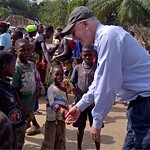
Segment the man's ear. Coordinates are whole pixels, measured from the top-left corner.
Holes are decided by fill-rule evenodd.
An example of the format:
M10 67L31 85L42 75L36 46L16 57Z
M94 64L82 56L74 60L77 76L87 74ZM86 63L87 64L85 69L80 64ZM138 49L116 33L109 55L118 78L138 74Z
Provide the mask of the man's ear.
M88 24L87 20L82 20L82 22L85 28L85 30L88 30Z

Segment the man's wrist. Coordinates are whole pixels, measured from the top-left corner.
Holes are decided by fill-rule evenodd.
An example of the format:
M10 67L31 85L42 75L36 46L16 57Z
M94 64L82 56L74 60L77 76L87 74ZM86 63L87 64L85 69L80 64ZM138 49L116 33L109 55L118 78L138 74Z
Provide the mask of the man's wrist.
M98 122L97 120L93 119L93 125L92 125L95 129L100 130L102 128L103 124L103 122Z
M80 108L79 108L75 105L74 107L76 108L77 112L81 112Z
M82 102L82 98L75 106L81 110L79 111L84 111L88 106L83 100Z

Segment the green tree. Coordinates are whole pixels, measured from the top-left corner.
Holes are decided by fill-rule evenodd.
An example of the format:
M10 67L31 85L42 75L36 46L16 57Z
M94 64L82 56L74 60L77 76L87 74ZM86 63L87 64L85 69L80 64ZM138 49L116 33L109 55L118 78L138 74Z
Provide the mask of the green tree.
M150 14L150 1L148 0L89 0L88 5L89 8L93 10L96 16L102 21L107 24L117 24L121 25L126 26L134 24L142 24L147 26L149 22Z
M57 0L49 1L51 0L47 1L49 0L45 1L44 1L39 4L39 10L38 15L39 13L38 17L41 22L46 25L53 25L55 27L63 27L65 26L68 15L67 11L68 1L66 0Z
M0 20L4 20L5 19L10 15L11 11L8 9L0 6Z
M30 17L31 19L35 17L35 10L32 9L35 8L35 4L30 3L30 1L28 0L0 0L0 5L4 12L4 9L6 13L7 11L6 15L3 16L5 16L9 15L11 12L11 14L22 15L26 17Z
M68 5L68 14L70 14L75 7L82 6L86 6L88 2L88 0L71 0L69 4Z

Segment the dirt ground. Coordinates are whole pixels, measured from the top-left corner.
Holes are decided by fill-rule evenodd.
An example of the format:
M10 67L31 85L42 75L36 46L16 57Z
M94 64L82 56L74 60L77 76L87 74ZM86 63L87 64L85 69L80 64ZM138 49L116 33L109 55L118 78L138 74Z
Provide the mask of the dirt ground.
M123 145L126 132L126 128L127 120L125 116L126 106L125 106L117 101L116 102L111 111L108 115L104 123L105 123L105 127L102 129L101 134L101 150L121 150L121 149ZM44 126L46 115L46 110L45 112L46 107L45 102L45 98L46 97L42 96L39 101L40 105L38 106L40 107L39 110L42 114L38 115L36 115L36 117L41 127L41 133L33 136L26 136L26 139L25 144L23 149L33 150L40 150L44 135ZM67 125L66 134L66 149L69 150L77 149L76 134L77 129L71 126L73 125ZM85 131L83 143L83 149L90 150L95 149L95 145L90 136L89 127L88 121L87 120L87 125ZM73 100L72 96L70 96L70 97L69 101L70 105Z

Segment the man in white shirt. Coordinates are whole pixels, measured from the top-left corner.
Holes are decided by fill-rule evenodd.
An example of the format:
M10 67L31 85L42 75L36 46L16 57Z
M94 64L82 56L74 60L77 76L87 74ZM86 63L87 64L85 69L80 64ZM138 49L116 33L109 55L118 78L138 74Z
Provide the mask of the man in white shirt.
M94 102L95 106L92 111L93 120L93 124L91 128L91 137L95 140L100 141L100 133L103 121L112 107L116 97L116 95L121 102L129 102L129 105L127 111L128 124L127 129L127 135L124 146L124 149L150 149L150 56L143 47L139 44L137 40L130 35L130 33L126 32L122 27L103 25L100 22L87 7L81 6L74 9L70 15L68 20L68 24L62 33L67 34L72 33L73 38L80 40L81 44L84 45L89 43L93 43L98 55L98 66L95 72L94 79L90 87L88 92L84 94L80 101L72 108L70 110L66 116L66 123L72 123L76 121L82 111Z

